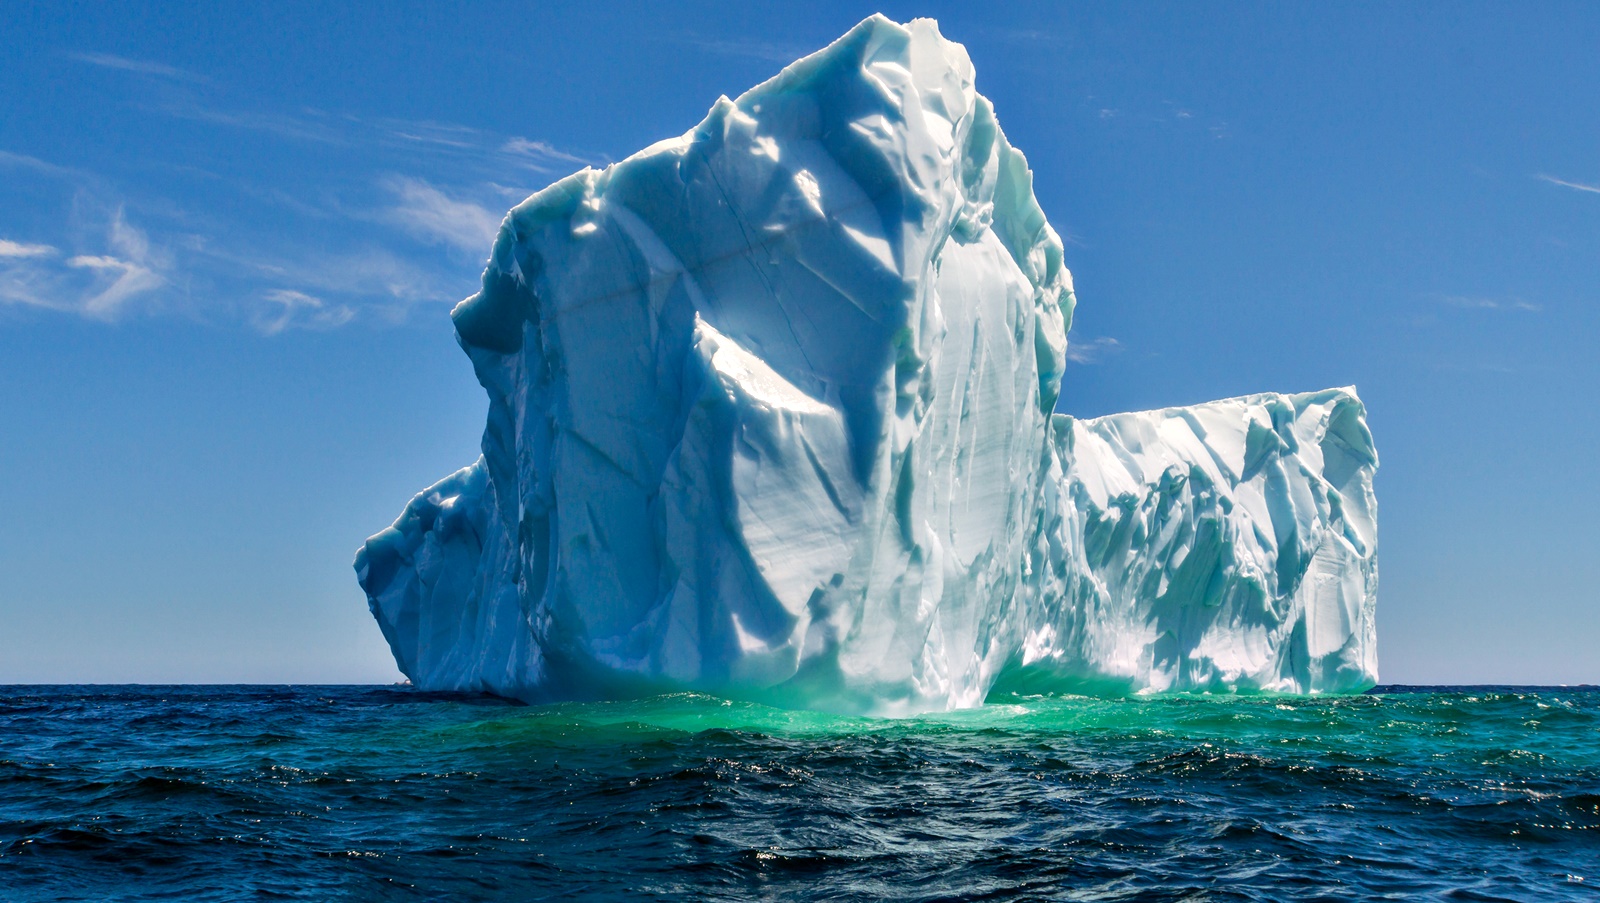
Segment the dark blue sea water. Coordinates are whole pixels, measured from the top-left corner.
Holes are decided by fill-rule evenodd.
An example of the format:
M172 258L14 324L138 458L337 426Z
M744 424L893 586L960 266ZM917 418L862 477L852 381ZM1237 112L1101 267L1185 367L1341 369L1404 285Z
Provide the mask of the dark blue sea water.
M973 711L894 722L791 712L697 696L536 708L374 687L0 687L0 900L501 900L544 899L879 900L1600 900L1600 691L1556 688L1400 688L1349 698L1005 698Z

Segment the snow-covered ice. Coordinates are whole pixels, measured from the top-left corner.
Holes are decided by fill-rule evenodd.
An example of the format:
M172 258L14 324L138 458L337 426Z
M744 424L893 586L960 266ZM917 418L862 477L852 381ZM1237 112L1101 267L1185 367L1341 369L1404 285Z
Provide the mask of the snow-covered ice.
M589 168L552 184L508 213L477 293L453 311L457 334L491 400L481 459L416 496L394 526L371 538L355 559L358 575L401 670L420 688L486 691L531 700L611 697L689 689L797 706L889 714L978 705L992 689L1354 691L1376 682L1374 449L1353 389L1247 398L1084 421L1054 413L1075 298L1059 240L1035 201L1027 162L1001 132L965 52L925 19L902 26L877 16L735 100L719 99L699 126L598 172Z

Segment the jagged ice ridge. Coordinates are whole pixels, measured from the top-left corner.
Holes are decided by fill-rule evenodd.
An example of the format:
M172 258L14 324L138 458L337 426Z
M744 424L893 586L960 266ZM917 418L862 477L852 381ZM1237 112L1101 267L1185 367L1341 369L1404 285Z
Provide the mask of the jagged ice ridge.
M396 524L371 538L355 558L359 578L400 669L420 688L486 691L536 702L696 690L793 706L890 714L978 705L993 690L1126 692L1176 690L1358 691L1375 683L1376 508L1371 481L1378 460L1354 389L1253 397L1082 421L1054 413L1075 300L1060 241L1036 203L1026 159L1005 140L963 47L944 39L929 19L900 25L876 16L733 101L722 97L696 128L599 171L585 168L527 199L506 216L478 292L453 311L458 337L491 401L481 459L414 497Z

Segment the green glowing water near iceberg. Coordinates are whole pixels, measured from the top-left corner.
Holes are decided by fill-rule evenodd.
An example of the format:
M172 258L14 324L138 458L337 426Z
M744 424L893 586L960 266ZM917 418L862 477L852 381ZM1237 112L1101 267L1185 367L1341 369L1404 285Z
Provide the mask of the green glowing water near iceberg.
M1406 898L1591 900L1600 874L1600 693L1592 689L1452 688L1334 697L997 697L979 709L899 720L842 717L685 695L626 702L520 707L488 699L365 687L0 687L0 881L6 900L477 899L1241 900Z

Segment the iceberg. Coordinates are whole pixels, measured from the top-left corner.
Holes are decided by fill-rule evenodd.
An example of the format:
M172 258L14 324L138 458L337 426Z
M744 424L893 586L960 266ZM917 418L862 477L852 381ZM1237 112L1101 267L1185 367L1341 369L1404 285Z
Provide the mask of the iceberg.
M734 100L720 98L700 125L601 170L583 169L528 198L505 217L477 293L453 310L454 329L491 402L479 460L422 492L356 555L356 573L401 671L419 688L483 691L530 701L611 698L691 690L782 705L890 715L980 705L991 692L1356 691L1375 684L1376 452L1354 389L1246 398L1082 421L1055 412L1075 299L1060 240L1035 202L1029 165L1000 130L965 50L924 19L901 25L877 15Z

